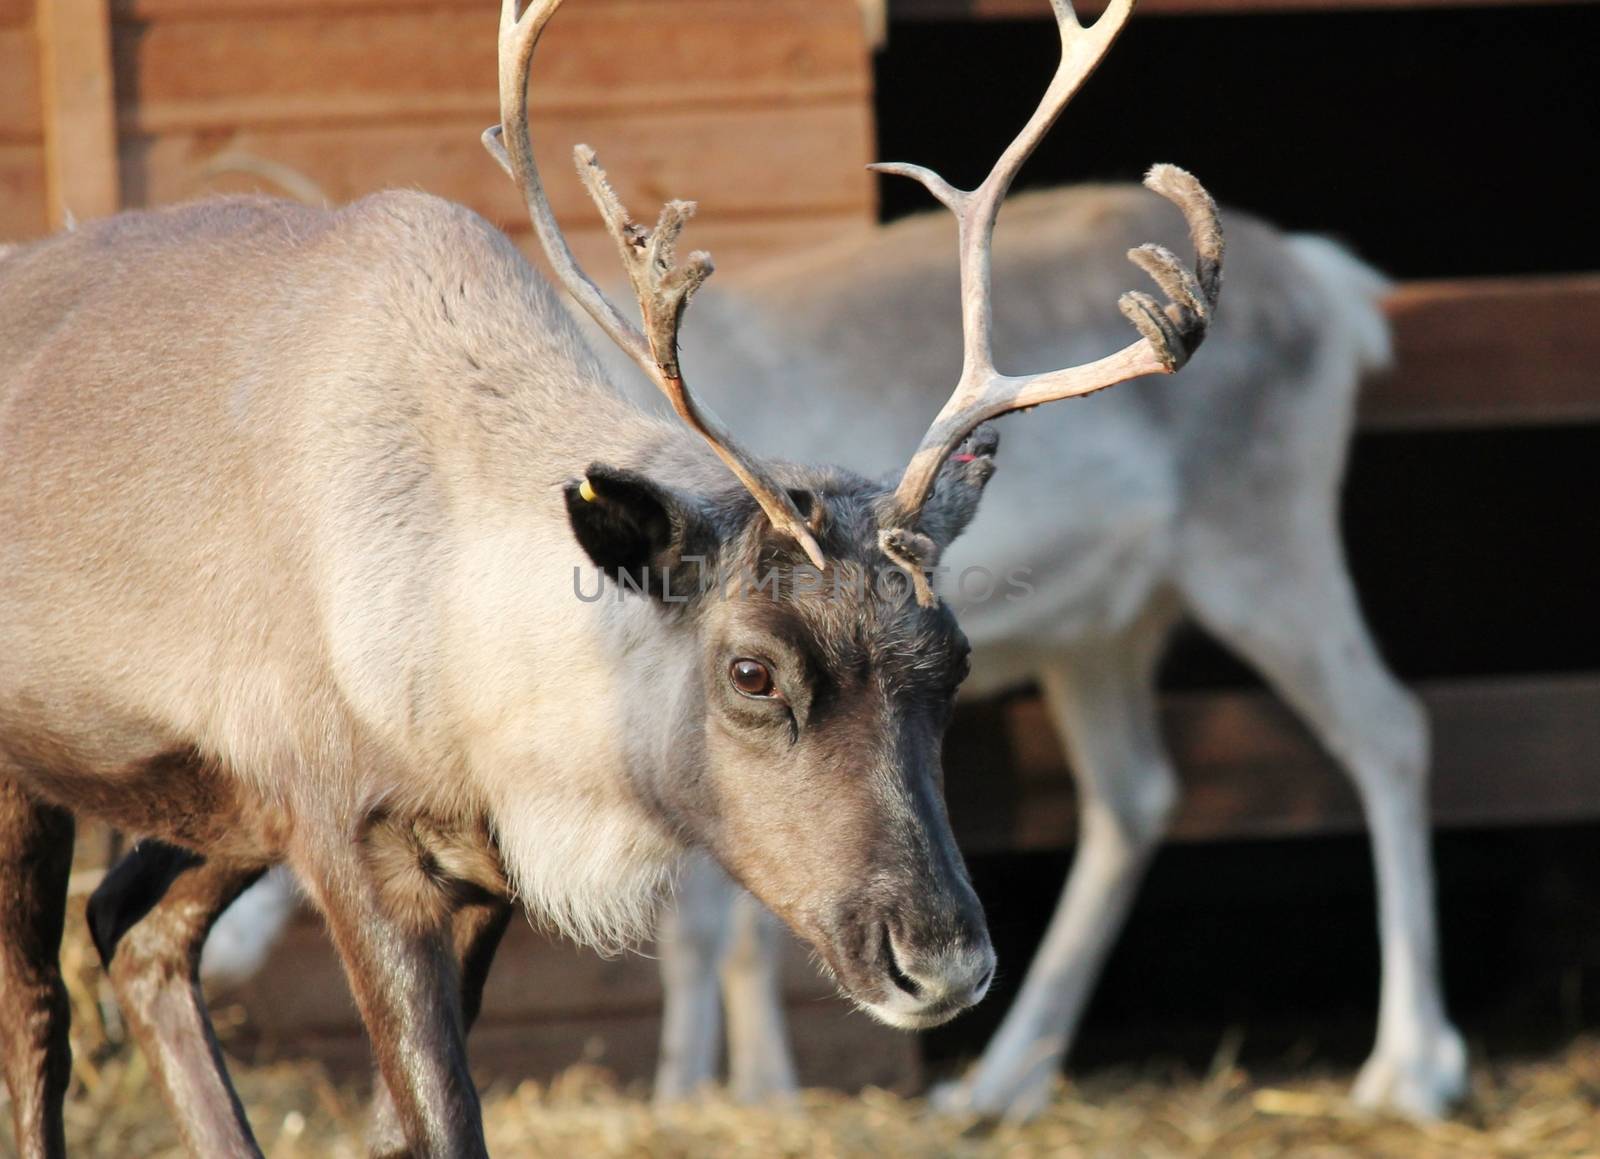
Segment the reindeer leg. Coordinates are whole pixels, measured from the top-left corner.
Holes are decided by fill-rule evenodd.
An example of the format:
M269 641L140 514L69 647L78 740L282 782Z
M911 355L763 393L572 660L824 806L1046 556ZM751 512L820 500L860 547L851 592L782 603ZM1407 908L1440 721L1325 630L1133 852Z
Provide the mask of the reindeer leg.
M721 1043L722 1013L717 977L733 921L733 905L740 888L707 856L697 855L687 859L671 904L663 909L657 936L664 1004L662 1034L654 1097L658 1105L686 1099L716 1080Z
M362 844L337 826L304 825L295 835L291 863L318 908L322 911L374 1049L379 1071L393 1100L395 1113L412 1153L432 1159L477 1159L487 1155L478 1096L467 1068L462 1014L453 949L449 939L448 912L402 912L384 891L387 883L364 853Z
M1419 705L1384 667L1360 614L1332 517L1320 515L1299 520L1281 535L1260 534L1248 567L1233 567L1244 555L1226 550L1209 553L1185 582L1185 592L1202 624L1256 665L1287 703L1296 709L1352 778L1367 814L1377 875L1382 974L1377 1047L1356 1081L1355 1100L1425 1118L1437 1117L1466 1091L1466 1059L1463 1041L1446 1016L1440 984L1429 845L1427 723ZM1277 545L1278 557L1262 559L1262 546Z
M497 899L493 902L469 907L457 914L453 922L453 940L461 972L461 998L464 1023L470 1028L475 1022L481 1010L483 992L492 963L515 911L514 903L507 899Z
M460 973L463 1026L469 1031L481 1009L483 991L493 960L514 912L514 905L508 898L463 906L451 917L452 940ZM374 1102L368 1138L369 1154L376 1159L402 1159L410 1154L394 1101L380 1073L374 1085Z
M940 1110L1027 1119L1044 1109L1102 965L1130 909L1143 873L1176 805L1178 786L1158 732L1153 672L1174 616L1165 606L1151 611L1124 636L1074 647L1071 656L1041 671L1042 691L1057 734L1067 748L1078 791L1079 841L1068 883L1019 994L974 1070L961 1081L936 1088L931 1099Z
M733 934L722 962L722 978L728 1026L729 1078L733 1097L742 1104L791 1100L798 1089L783 1004L780 954L785 935L781 922L750 893L740 889L733 901Z
M55 1159L65 1155L62 1104L70 1075L69 1004L58 961L72 856L74 821L67 811L35 802L4 772L0 770L0 1034L18 1155L27 1159Z
M266 870L265 864L203 857L156 840L142 841L112 869L90 899L87 918L98 949L128 1023L154 1071L164 1099L191 1155L210 1157L260 1156L244 1110L228 1076L199 984L199 960L205 939L215 919Z

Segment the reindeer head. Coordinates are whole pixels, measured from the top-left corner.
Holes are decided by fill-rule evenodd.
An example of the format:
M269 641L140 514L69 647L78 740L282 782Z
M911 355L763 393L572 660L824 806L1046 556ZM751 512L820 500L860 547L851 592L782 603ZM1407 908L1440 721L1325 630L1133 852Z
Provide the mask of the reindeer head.
M642 330L625 319L579 268L554 220L534 162L527 126L527 79L537 40L562 0L538 0L519 16L517 0L503 0L500 48L502 124L485 133L485 144L521 188L546 255L567 291L645 372L732 474L690 483L597 463L565 489L571 529L596 566L674 619L696 651L691 697L698 720L691 739L637 787L693 843L704 847L814 947L852 997L881 1019L905 1027L933 1026L979 999L987 988L995 959L941 801L940 741L967 664L967 644L928 576L940 553L970 520L992 468L998 438L981 423L998 415L1179 367L1202 339L1220 284L1221 237L1212 200L1191 176L1167 165L1153 169L1146 183L1178 204L1189 220L1200 261L1192 274L1168 251L1148 245L1129 254L1173 300L1163 307L1146 294L1126 294L1121 305L1144 337L1098 362L1021 377L1000 375L992 361L989 254L994 223L1015 173L1109 46L1130 12L1133 0L1117 0L1091 29L1079 26L1066 0L1054 0L1063 59L1041 107L976 191L959 191L927 170L903 164L878 168L919 178L958 217L966 356L960 381L896 486L878 484L841 471L800 469L756 461L695 403L677 361L678 327L689 299L712 271L704 253L676 265L675 243L694 207L673 201L652 230L631 221L587 147L576 149L579 172L617 245L642 309Z
M914 578L879 543L895 511L888 487L841 471L769 468L794 503L827 562L819 570L789 534L777 531L746 491L710 480L690 491L598 464L565 488L570 521L583 548L626 598L653 601L696 651L687 699L694 722L669 758L642 771L641 793L690 842L704 847L811 943L851 995L887 1021L904 1026L932 1025L976 1000L988 983L993 961L978 904L952 840L941 800L940 741L967 664L967 643L942 602L918 603ZM993 436L985 433L942 476L928 507L933 534L914 536L925 563L964 526L992 469Z

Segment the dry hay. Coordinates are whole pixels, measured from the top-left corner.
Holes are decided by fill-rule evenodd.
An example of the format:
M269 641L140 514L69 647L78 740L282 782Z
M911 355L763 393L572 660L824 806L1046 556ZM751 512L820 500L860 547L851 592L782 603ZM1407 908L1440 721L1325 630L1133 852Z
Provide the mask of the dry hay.
M857 1097L808 1091L791 1110L738 1108L716 1097L664 1111L654 1111L637 1091L622 1091L602 1070L576 1067L553 1082L490 1091L484 1102L489 1145L494 1155L650 1159L702 1157L985 1157L1249 1157L1442 1159L1600 1157L1600 1038L1579 1040L1556 1059L1478 1066L1468 1106L1451 1122L1424 1126L1358 1112L1345 1099L1349 1075L1310 1077L1276 1087L1256 1086L1240 1068L1221 1061L1205 1078L1152 1069L1095 1075L1077 1083L1062 1082L1047 1114L1028 1126L995 1126L932 1116L922 1102L874 1090ZM142 1055L128 1048L89 948L78 938L63 951L74 1005L74 1082L66 1118L71 1155L102 1159L182 1155ZM236 1066L234 1075L268 1159L361 1157L362 1102L354 1088L333 1085L316 1065ZM14 1155L8 1131L0 1130L0 1156Z
M808 1091L793 1110L744 1109L715 1098L659 1112L594 1068L576 1067L548 1085L526 1082L514 1089L491 1091L485 1101L487 1133L493 1155L569 1158L573 1156L686 1159L710 1156L943 1159L1038 1156L1261 1157L1439 1159L1600 1157L1600 1040L1578 1042L1558 1059L1477 1068L1471 1103L1453 1122L1420 1127L1354 1110L1344 1097L1348 1075L1301 1081L1279 1088L1256 1087L1235 1067L1205 1078L1173 1081L1154 1075L1106 1074L1062 1087L1043 1118L1024 1127L992 1127L931 1116L923 1103L874 1090L857 1097ZM353 1089L333 1086L315 1065L234 1069L268 1159L359 1159L363 1108ZM131 1053L99 1068L91 1085L82 1072L68 1111L69 1152L101 1159L182 1155L141 1058ZM0 1155L11 1155L9 1140L0 1144Z

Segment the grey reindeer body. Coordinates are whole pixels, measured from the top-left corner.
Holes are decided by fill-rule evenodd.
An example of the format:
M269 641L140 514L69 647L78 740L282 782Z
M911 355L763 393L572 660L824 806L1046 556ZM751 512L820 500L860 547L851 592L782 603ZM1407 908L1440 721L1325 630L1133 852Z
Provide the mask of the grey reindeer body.
M194 966L212 919L271 864L287 860L327 919L375 1046L386 1092L379 1141L432 1156L482 1154L482 1134L461 1040L513 890L538 917L584 941L610 946L642 934L685 842L708 844L812 935L856 999L888 1019L929 1025L981 996L993 956L932 785L938 728L919 707L953 678L955 626L945 609L859 607L858 644L923 655L917 674L880 673L886 689L848 720L811 706L803 737L767 766L800 761L794 778L764 779L765 803L743 773L773 728L757 721L753 740L724 711L720 652L777 614L797 647L809 631L805 601L663 608L655 595L580 601L573 585L586 551L641 477L597 471L596 459L693 491L732 528L721 555L743 546L772 559L758 511L695 436L634 406L610 386L556 297L504 236L465 209L419 194L389 192L335 212L242 198L110 219L0 256L0 844L0 1027L22 1153L60 1155L66 1012L56 956L73 814L93 816L153 839L91 904L91 923L123 1005L197 1156L258 1153L223 1070L195 983ZM869 524L875 489L845 472L783 470L828 509L832 567L886 567ZM816 792L835 807L836 850L771 822ZM925 932L908 915L866 933L849 925L891 903L933 916ZM918 862L896 901L886 852ZM854 744L905 728L930 742ZM620 498L576 499L584 475ZM459 1003L441 989L457 972L467 967Z
M24 778L71 797L47 770L58 763L118 779L154 754L197 749L214 761L213 772L299 817L338 808L353 817L377 806L465 819L519 804L527 784L485 772L510 758L540 768L539 784L573 795L596 826L635 807L601 789L587 767L640 764L626 746L660 743L625 703L604 728L575 728L573 705L618 699L585 640L630 632L628 604L582 605L573 599L572 567L584 559L570 539L560 485L597 459L648 464L676 443L679 474L706 468L702 451L613 391L556 299L503 236L467 211L432 198L395 192L331 213L270 201L232 200L112 219L16 252L1 268L3 398L6 664L0 674L0 738L47 737L52 752L12 754ZM550 712L568 727L560 752L544 752L523 720ZM581 901L568 919L577 933L612 920ZM638 842L644 865L674 844L665 832ZM562 895L529 863L524 889Z
M1224 214L1229 242L1229 291L1206 343L1175 386L1148 380L1001 423L1006 449L980 515L947 557L944 587L974 647L970 695L1036 681L1076 776L1081 816L1076 865L1016 1004L973 1072L935 1095L946 1106L1025 1117L1041 1108L1148 860L1178 804L1179 786L1157 729L1153 674L1164 640L1179 617L1189 616L1257 669L1352 775L1369 819L1378 874L1383 973L1377 1045L1356 1086L1360 1101L1434 1116L1463 1091L1463 1045L1446 1018L1439 989L1426 811L1427 733L1421 710L1383 666L1360 616L1338 537L1338 497L1360 374L1387 361L1388 331L1377 305L1382 279L1329 241L1285 235L1241 213ZM707 296L685 338L686 356L712 405L759 446L805 447L869 472L897 463L918 435L931 392L961 360L960 336L948 324L957 285L942 257L953 242L943 217L928 214L725 283ZM1119 341L1119 319L1109 306L1123 251L1143 237L1169 241L1181 226L1169 207L1135 187L1076 187L1016 197L995 238L997 331L1017 370L1096 356ZM710 866L686 875L661 937L667 1012L657 1096L677 1098L714 1077L719 1048L718 961L727 987L731 1080L742 1097L774 1096L793 1085L773 962L775 928ZM1034 590L1015 600L1005 577L1021 568Z
M68 809L202 853L143 921L99 934L131 1023L169 1038L154 1060L196 1154L250 1153L237 1105L213 1072L208 1026L190 989L190 965L212 916L271 862L289 859L329 918L369 1022L400 1022L380 1047L385 1073L445 1071L457 1033L447 1003L413 1023L422 977L442 964L438 946L389 920L369 858L374 817L424 815L476 832L496 817L504 855L514 864L518 813L527 815L529 863L513 870L519 889L550 903L549 915L583 933L617 933L641 919L678 843L626 785L630 743L649 744L651 720L623 726L630 708L594 645L644 608L591 613L570 598L573 545L557 484L598 456L630 462L672 433L610 391L563 310L506 239L466 211L418 194L383 194L336 213L259 200L231 200L98 222L0 257L0 784L16 839L4 851L7 888L48 888L14 851ZM36 1053L65 1046L8 1026L7 1065L23 1153L58 1153L59 1089L24 1099ZM10 936L1 981L11 1018L65 1034L53 953L21 958ZM477 1115L470 1086L450 1091L427 1146L432 1154L471 1153ZM539 750L559 716L561 751ZM492 861L477 884L496 887ZM703 454L679 435L686 460Z
M1178 804L1179 784L1156 730L1153 669L1172 625L1188 614L1259 669L1353 775L1371 822L1380 893L1383 976L1378 1044L1356 1090L1363 1101L1434 1115L1462 1091L1465 1056L1439 995L1425 811L1427 737L1420 711L1382 666L1358 612L1337 534L1338 495L1361 373L1387 362L1389 333L1377 304L1384 281L1331 241L1286 235L1243 214L1229 214L1229 299L1180 384L1138 381L1067 407L1047 408L1004 423L1005 453L981 513L947 557L944 585L975 648L967 691L978 696L1037 680L1077 779L1082 815L1078 860L1045 944L1004 1027L967 1082L939 1092L950 1105L1025 1116L1042 1105L1147 861ZM960 358L948 224L928 214L725 280L704 292L684 336L686 361L709 402L756 445L828 455L868 473L904 459L935 391ZM698 860L683 876L659 932L666 1006L657 1097L672 1100L714 1078L726 1019L730 1083L749 1101L784 1095L796 1084L778 986L779 924L712 864ZM1172 210L1136 187L1075 187L1016 197L996 234L997 329L1021 368L1092 357L1122 339L1122 322L1110 304L1127 244L1178 229ZM246 904L223 917L243 962L257 962L278 924ZM652 397L631 366L601 347L601 356L642 401ZM261 908L272 912L290 886L275 878L256 888ZM1021 570L1033 590L1020 600L1006 577ZM993 576L993 596L963 600L960 573L976 598Z

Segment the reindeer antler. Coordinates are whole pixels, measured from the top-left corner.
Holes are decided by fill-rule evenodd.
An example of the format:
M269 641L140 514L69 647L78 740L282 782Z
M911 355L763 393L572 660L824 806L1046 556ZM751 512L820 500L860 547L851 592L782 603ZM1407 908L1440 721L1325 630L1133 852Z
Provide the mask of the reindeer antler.
M964 360L960 381L918 447L895 491L894 503L900 523L914 526L947 457L976 425L1007 412L1093 392L1134 377L1176 371L1202 342L1220 290L1224 241L1214 201L1194 177L1173 165L1157 165L1147 174L1144 185L1177 204L1184 213L1198 257L1193 274L1168 249L1152 244L1137 247L1127 255L1173 300L1163 307L1145 292L1129 291L1118 305L1144 338L1093 363L1016 378L996 372L992 350L991 247L996 218L1016 173L1105 54L1130 17L1135 0L1112 0L1099 19L1086 29L1078 21L1069 0L1052 0L1062 45L1061 62L1036 112L976 189L961 191L928 168L898 163L871 165L871 169L917 179L958 218Z
M683 266L675 264L676 240L695 209L693 202L669 201L653 230L634 223L612 189L592 150L581 144L573 151L580 176L616 244L642 310L644 333L623 316L579 266L553 215L535 162L528 128L527 89L533 54L546 25L563 0L535 0L518 16L519 0L502 0L499 39L500 124L484 131L483 144L522 190L532 224L555 274L570 294L667 397L677 414L706 441L752 495L775 528L793 537L816 567L824 567L821 551L789 494L697 402L684 383L677 356L679 325L688 301L714 269L708 254L692 252Z

